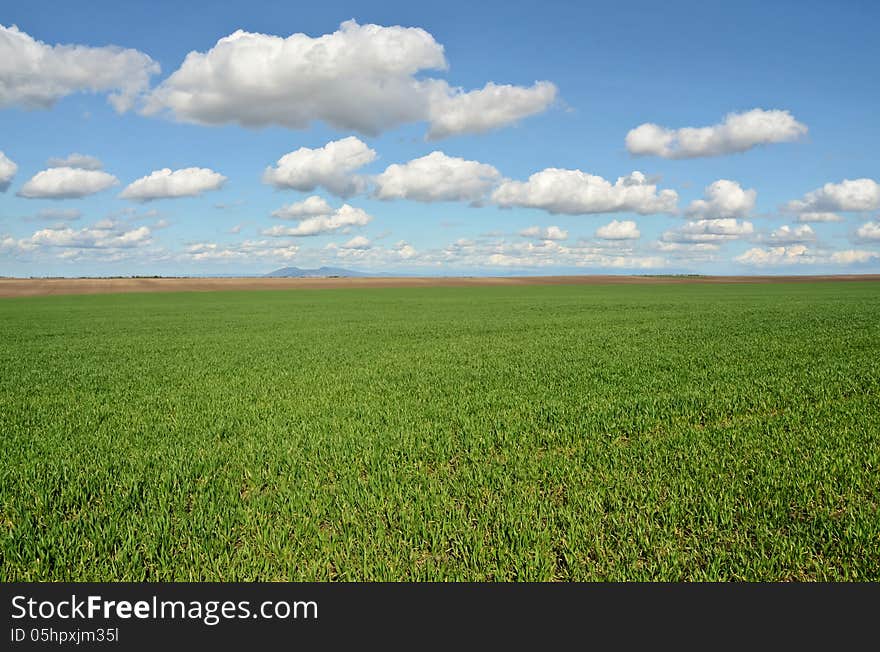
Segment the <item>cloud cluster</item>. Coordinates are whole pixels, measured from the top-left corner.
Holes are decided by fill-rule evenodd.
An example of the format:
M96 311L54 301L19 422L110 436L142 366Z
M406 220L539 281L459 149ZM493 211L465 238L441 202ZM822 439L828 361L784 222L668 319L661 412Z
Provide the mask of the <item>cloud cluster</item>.
M0 151L0 192L5 192L11 184L11 182L17 172L18 168L17 164L7 157L4 152Z
M569 238L569 232L557 226L553 225L543 228L536 225L522 230L518 233L521 237L539 240L544 240L563 241Z
M862 225L857 229L856 234L858 239L866 241L880 241L880 221L876 222L868 222Z
M724 218L722 219L704 219L688 222L680 228L664 232L661 237L661 241L676 243L703 243L720 242L736 240L751 235L754 231L753 223L746 221L739 221L733 218Z
M446 81L422 76L419 72L447 69L443 47L424 29L398 26L360 25L353 20L342 23L337 31L314 38L299 32L286 38L240 30L221 39L207 52L191 52L180 67L151 93L143 111L149 115L168 112L178 120L204 124L236 123L248 127L275 125L304 130L314 121L323 121L334 128L373 136L401 124L428 121L430 138L483 131L505 125L548 108L555 98L556 88L546 81L528 88L488 84L481 90L466 92L450 87Z
M518 268L553 267L607 268L639 270L661 268L667 266L667 261L662 256L645 256L628 249L609 248L586 243L570 246L547 240L536 243L492 243L485 245L474 243L457 245L446 250L447 256L463 258L458 264L464 263L476 267L509 267Z
M98 223L90 227L76 230L68 227L57 229L47 229L39 230L31 236L31 242L37 245L57 247L88 248L125 248L138 246L149 242L151 235L150 229L144 225L128 230L122 230L114 223Z
M66 167L54 167L39 172L24 184L17 194L22 197L29 198L63 199L80 198L100 192L118 184L119 180L114 176L103 171Z
M802 244L797 245L773 247L769 248L752 248L735 258L736 261L747 265L763 267L801 264L818 265L834 265L843 266L857 264L863 264L880 258L880 254L875 252L860 250L850 250L833 252L815 251Z
M369 239L363 236L356 236L341 245L340 248L344 249L365 250L371 248L371 243Z
M675 211L678 198L677 192L670 190L658 191L656 185L640 172L634 172L628 176L618 178L614 184L601 177L575 170L547 168L530 176L527 182L507 180L500 184L492 194L492 200L501 207L525 207L542 209L554 214L582 214L620 212L635 212L641 214L670 213Z
M706 187L703 199L693 201L686 210L687 216L708 220L745 217L755 207L756 193L754 189L745 190L735 181L720 179Z
M143 202L166 198L175 198L200 196L204 192L220 189L226 182L226 177L210 169L191 167L172 171L168 168L158 170L129 184L120 194L120 198Z
M321 186L338 197L347 197L364 190L366 183L364 178L351 174L356 170L373 161L377 153L356 137L347 137L314 149L302 147L281 157L275 167L267 167L263 175L263 181L280 189L292 189L304 192L310 192Z
M786 110L765 110L757 108L746 112L728 114L720 124L706 127L671 129L651 123L645 123L631 130L625 138L627 150L634 156L658 156L670 159L678 159L716 156L747 151L758 145L798 140L807 133L807 127L798 121Z
M260 231L264 235L275 237L292 237L315 236L333 232L356 226L364 226L374 218L361 209L353 207L344 203L340 208L332 210L328 213L308 216L304 215L297 216L295 212L287 215L287 219L298 219L299 223L293 227L279 225ZM284 214L284 209L275 212Z
M621 221L614 220L611 222L598 228L595 234L597 238L608 240L631 240L640 238L641 234L635 222L627 220Z
M555 101L557 90L555 85L547 81L537 82L532 87L523 87L508 85L499 85L489 82L483 89L466 92L459 89L451 90L443 83L434 84L428 116L430 127L426 137L431 141L453 136L486 132L518 121L523 118L542 112Z
M300 220L313 217L331 214L334 210L321 196L311 196L302 201L283 206L279 209L273 211L272 216L281 219L291 219Z
M787 212L804 213L815 215L823 212L846 211L868 211L880 208L880 184L871 178L860 178L853 180L846 179L839 183L827 183L822 187L808 193L800 200L794 200L787 203L784 208Z
M136 50L116 47L89 47L81 45L48 45L35 39L15 26L7 27L0 25L0 108L19 106L31 109L50 107L61 98L77 92L110 92L108 99L117 111L122 112L131 109L138 97L148 89L151 76L160 72L160 66L145 54Z
M202 242L189 245L180 257L184 260L196 262L247 262L252 260L271 261L289 261L295 258L299 250L298 245L285 242L278 242L270 240L247 240L240 243L222 245L217 243L209 242Z
M815 241L816 235L812 228L808 224L804 224L799 226L791 227L787 225L783 225L772 231L769 235L761 237L760 241L765 243L778 245L801 244Z
M474 161L448 156L439 150L403 164L394 164L387 167L385 171L375 178L375 196L380 199L407 199L424 202L445 201L462 201L479 202L500 179L501 175L493 166Z
M407 265L420 266L426 264L423 260L421 253L406 241L401 240L388 247L376 246L365 238L358 236L341 245L332 242L323 249L321 253L333 255L339 263L349 265L376 269L405 264Z
M652 244L652 249L663 254L676 261L684 261L690 263L702 263L713 262L717 260L717 253L720 249L720 245L716 242L683 242L659 240Z
M480 240L460 239L446 246L430 249L416 249L403 240L390 247L372 245L362 249L347 248L332 243L323 250L333 254L340 262L363 268L385 269L389 267L469 270L499 268L509 269L546 268L607 268L640 270L662 268L668 264L664 256L644 255L618 243L605 245L583 242L571 246L549 239L510 242L505 240Z

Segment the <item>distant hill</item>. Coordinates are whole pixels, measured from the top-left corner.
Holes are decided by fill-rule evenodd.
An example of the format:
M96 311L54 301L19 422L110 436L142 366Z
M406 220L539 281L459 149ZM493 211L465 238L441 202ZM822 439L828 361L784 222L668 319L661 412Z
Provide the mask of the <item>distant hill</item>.
M298 277L302 278L313 277L364 277L369 275L364 273L340 268L326 267L321 267L317 269L303 269L295 267L285 267L266 274L265 277Z

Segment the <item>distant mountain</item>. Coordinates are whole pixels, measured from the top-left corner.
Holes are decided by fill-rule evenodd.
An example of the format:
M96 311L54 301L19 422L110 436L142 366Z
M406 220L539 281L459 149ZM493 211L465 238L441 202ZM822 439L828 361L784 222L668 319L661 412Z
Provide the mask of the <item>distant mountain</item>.
M300 278L321 277L364 277L369 275L364 273L340 268L326 267L321 267L317 269L303 269L295 267L285 267L266 274L265 277L296 277Z

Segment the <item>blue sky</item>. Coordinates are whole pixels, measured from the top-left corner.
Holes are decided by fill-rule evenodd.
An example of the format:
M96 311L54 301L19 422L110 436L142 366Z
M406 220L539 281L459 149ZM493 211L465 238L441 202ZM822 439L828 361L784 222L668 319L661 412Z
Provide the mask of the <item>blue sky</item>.
M874 2L680 3L453 3L249 3L7 3L0 11L0 188L0 276L263 273L282 266L338 266L370 271L428 274L594 273L860 273L880 271L880 136L876 123L879 6ZM251 34L217 43L240 29Z

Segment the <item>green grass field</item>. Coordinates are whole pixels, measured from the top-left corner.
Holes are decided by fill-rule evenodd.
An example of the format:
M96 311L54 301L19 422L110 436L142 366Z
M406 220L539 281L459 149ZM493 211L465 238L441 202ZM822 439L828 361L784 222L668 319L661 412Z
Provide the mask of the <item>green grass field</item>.
M834 282L761 285L557 286L191 293L0 299L0 473L0 577L5 580L880 580L880 283Z

